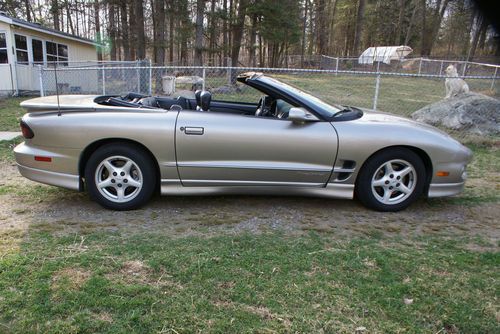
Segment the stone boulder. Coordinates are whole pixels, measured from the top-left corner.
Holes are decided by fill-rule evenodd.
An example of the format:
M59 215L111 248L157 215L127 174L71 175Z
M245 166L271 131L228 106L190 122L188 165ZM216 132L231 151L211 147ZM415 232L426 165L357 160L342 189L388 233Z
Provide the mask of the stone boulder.
M463 131L469 134L484 135L500 135L500 100L482 94L474 93L466 93L449 99L445 99L426 106L416 111L411 115L414 120L437 126L441 126L447 128L458 131Z

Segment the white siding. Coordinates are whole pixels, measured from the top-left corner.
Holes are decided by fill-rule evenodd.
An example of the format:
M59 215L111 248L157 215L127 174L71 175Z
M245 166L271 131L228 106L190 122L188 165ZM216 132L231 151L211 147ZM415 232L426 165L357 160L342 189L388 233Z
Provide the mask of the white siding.
M30 29L13 26L0 21L0 31L6 33L8 56L9 64L0 64L0 94L7 94L15 91L17 86L20 91L25 90L40 90L40 84L38 65L33 65L32 38L43 41L44 61L47 62L46 51L46 41L67 45L68 49L68 62L97 62L97 56L96 46L73 40ZM98 78L97 74L78 79L78 73L75 71L71 71L72 75L67 74L62 76L58 82L65 87L79 87L83 90L88 90L97 83ZM16 34L27 36L28 54L30 64L16 64L14 36Z

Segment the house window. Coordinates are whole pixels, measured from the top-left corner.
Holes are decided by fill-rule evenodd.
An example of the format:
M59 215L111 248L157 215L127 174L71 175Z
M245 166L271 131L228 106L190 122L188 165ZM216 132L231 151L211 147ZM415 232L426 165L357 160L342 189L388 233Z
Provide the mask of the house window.
M67 45L60 44L46 41L46 47L47 61L50 66L51 62L52 64L57 63L64 66L68 66L68 49Z
M6 34L4 33L0 33L0 64L4 64L8 63L8 59L6 43Z
M32 54L33 62L36 64L43 64L44 59L43 58L43 44L41 40L33 39L32 40Z
M15 34L15 40L16 58L17 62L27 64L29 60L28 57L28 47L27 40L26 36L19 35Z

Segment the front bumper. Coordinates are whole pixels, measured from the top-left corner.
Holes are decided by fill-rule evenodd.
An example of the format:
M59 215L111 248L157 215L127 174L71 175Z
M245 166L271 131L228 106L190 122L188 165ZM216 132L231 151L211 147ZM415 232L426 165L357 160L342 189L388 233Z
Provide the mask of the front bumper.
M431 183L429 186L428 197L430 198L439 197L450 196L458 194L462 192L464 188L465 180L464 182L454 183L440 183L442 184Z
M80 184L78 175L74 175L62 173L55 172L39 169L29 167L17 164L19 170L22 176L34 181L46 184L51 185L57 186L74 190L79 190L79 186Z

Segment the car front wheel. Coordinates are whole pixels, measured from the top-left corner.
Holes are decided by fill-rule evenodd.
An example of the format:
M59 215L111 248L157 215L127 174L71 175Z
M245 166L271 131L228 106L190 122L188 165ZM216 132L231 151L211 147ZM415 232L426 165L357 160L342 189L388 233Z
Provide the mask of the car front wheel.
M103 146L93 153L87 163L85 171L85 179L88 191L91 198L106 208L116 210L130 210L138 208L147 202L153 194L156 182L156 175L153 163L148 155L142 150L134 145L120 144L110 144Z
M356 183L356 196L364 205L378 211L398 211L407 207L418 198L422 194L426 180L425 167L421 159L417 154L410 150L405 148L392 148L380 152L368 159L361 170Z

